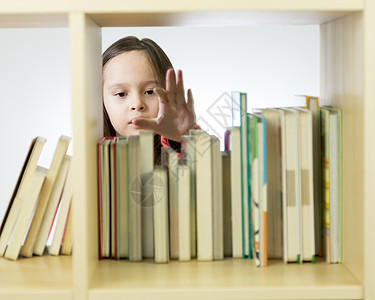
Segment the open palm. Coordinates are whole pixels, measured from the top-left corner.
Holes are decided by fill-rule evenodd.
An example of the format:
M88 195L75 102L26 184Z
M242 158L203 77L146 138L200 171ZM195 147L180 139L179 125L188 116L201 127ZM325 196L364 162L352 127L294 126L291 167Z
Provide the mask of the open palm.
M152 130L157 133L169 139L176 141L181 141L181 135L188 134L189 130L194 127L195 121L194 102L191 90L189 89L187 93L187 100L186 102L183 80L182 71L178 69L176 77L174 69L168 69L166 76L166 89L160 88L155 88L154 91L157 95L159 100L159 110L157 118L150 119L140 118L133 120L134 124L144 129Z

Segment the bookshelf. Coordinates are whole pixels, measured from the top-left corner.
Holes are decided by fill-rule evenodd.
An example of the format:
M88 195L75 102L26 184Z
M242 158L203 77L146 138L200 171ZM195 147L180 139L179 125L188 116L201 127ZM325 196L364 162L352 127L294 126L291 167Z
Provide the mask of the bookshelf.
M300 0L204 1L192 0L185 7L181 2L142 0L138 1L94 0L71 0L56 2L45 0L15 0L2 5L0 9L0 27L49 27L68 26L70 31L74 156L73 164L76 187L74 202L74 253L72 257L48 257L10 262L0 259L0 299L22 299L26 294L31 299L96 299L276 299L375 299L375 229L375 200L375 159L373 155L375 148L373 117L375 113L375 86L372 81L375 76L375 0ZM330 104L343 108L344 217L344 236L343 265L327 265L323 262L301 265L285 265L281 262L271 262L270 267L256 269L250 260L227 260L211 263L207 262L173 263L166 265L157 265L152 262L132 263L124 261L98 261L97 244L96 144L102 132L101 105L101 28L110 26L197 25L231 26L241 24L319 24L321 29L321 104Z

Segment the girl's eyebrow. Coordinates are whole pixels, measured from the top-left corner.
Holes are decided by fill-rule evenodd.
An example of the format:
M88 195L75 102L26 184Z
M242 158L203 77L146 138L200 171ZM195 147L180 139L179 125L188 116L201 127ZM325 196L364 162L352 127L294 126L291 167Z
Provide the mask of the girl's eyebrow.
M125 83L115 83L113 84L112 84L107 88L112 89L113 89L121 87L125 87L129 84ZM157 85L157 81L155 80L148 80L144 82L143 81L143 85L146 85L153 84Z

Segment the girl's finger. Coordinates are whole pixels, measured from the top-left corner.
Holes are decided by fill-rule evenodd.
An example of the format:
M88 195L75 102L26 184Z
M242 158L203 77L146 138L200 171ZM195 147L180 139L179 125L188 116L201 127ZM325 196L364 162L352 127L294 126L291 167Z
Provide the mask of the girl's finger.
M193 95L191 89L188 89L187 96L187 107L190 112L194 112L194 100Z
M157 119L136 118L138 119L134 119L132 123L138 127L139 127L144 130L151 130L156 131L158 125L156 120Z
M153 89L155 90L154 91L157 95L159 99L159 102L162 104L167 104L169 102L168 98L167 93L164 89L157 87Z
M175 71L172 69L168 69L166 76L166 88L168 99L168 101L175 103L176 101L176 82Z
M183 75L181 70L179 70L177 71L176 88L176 103L180 105L185 105L186 103L185 98L185 94L183 80Z

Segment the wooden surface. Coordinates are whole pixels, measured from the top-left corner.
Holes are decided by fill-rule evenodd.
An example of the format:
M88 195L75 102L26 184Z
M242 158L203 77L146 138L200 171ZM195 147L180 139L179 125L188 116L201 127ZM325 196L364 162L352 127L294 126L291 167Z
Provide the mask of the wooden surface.
M225 259L224 261L206 262L199 262L195 260L189 263L173 261L167 264L155 264L152 260L140 263L130 263L126 261L119 261L107 260L99 262L98 266L90 286L89 299L94 300L109 298L114 299L144 299L152 295L152 299L358 299L362 298L362 286L349 271L342 265L329 265L322 261L314 264L305 264L301 265L293 264L286 265L280 261L270 261L270 266L263 268L255 268L253 260L244 259Z
M0 299L5 300L28 299L49 300L53 299L60 300L68 300L72 299L72 260L70 256L60 256L58 257L46 256L34 257L30 259L21 258L16 261L11 261L4 258L0 258Z

